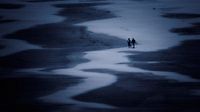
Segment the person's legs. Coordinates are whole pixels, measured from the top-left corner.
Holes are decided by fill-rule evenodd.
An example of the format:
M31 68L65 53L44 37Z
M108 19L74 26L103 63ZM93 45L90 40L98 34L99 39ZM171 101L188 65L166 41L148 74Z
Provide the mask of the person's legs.
M133 44L133 48L135 48L135 44Z
M131 43L128 43L128 47L130 48L131 47Z

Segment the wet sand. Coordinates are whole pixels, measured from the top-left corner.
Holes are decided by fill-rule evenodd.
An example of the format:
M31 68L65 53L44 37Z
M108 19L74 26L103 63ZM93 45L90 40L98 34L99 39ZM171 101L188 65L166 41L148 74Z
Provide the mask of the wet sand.
M0 24L9 23L10 22L14 22L18 20L13 20L9 19L3 20L0 19Z
M4 19L1 15L0 17L0 24L9 23L10 22L14 22L18 20L8 19Z
M174 33L178 33L180 35L200 35L200 23L194 23L190 26L181 28L174 28L170 30L170 31Z
M65 1L63 0L22 0L28 2L34 2L32 3L36 2L34 3L41 2L47 2L60 1Z
M130 66L133 66L145 69L157 71L171 71L176 72L197 78L199 79L200 77L200 72L199 68L200 58L199 60L200 54L199 50L200 44L200 40L188 40L190 41L185 41L179 46L173 47L165 50L150 52L139 53L136 55L130 55L129 58L133 61L137 61L134 63L135 62L130 63ZM148 62L153 62L151 63L146 63Z
M5 36L7 38L12 38L17 39L24 40L28 42L42 47L42 49L27 50L9 55L0 57L0 64L2 69L1 73L1 77L7 77L5 78L1 78L1 84L2 88L5 88L5 85L9 85L10 91L5 90L6 93L2 93L2 96L8 92L16 94L8 94L6 98L10 97L10 100L1 105L3 111L48 111L46 112L58 110L63 108L68 109L68 105L58 104L50 104L47 102L44 103L37 99L37 98L54 92L66 88L70 85L75 83L77 84L83 78L77 78L71 78L67 76L52 74L51 71L55 69L60 68L72 67L80 63L89 61L82 58L82 56L84 51L96 50L101 49L112 48L125 46L126 41L110 36L103 34L99 34L87 31L87 28L82 26L75 26L74 24L79 22L102 19L111 17L115 17L110 13L106 11L93 8L90 6L95 6L99 5L95 3L84 6L84 4L76 4L68 10L69 5L57 5L54 7L59 7L63 9L57 14L67 18L66 20L58 23L53 23L42 25L35 26L27 29L21 30ZM35 74L28 72L22 70L38 68L41 68L49 73L49 75L43 74ZM16 71L22 69L21 73L28 76L22 76ZM80 9L74 15L72 11ZM29 76L29 73L40 77L40 78L33 76ZM15 86L13 86L19 84L20 88ZM80 16L85 18L76 18ZM13 88L18 88L17 90ZM14 108L9 108L11 106Z
M7 3L0 3L0 9L19 9L24 7L26 5L21 4L17 4Z
M7 38L11 38L23 40L27 41L27 42L41 46L44 48L50 48L52 49L47 49L33 50L25 51L1 58L1 64L3 68L9 67L13 68L42 67L47 67L42 65L48 65L52 63L51 65L58 63L62 66L65 64L66 66L69 65L69 61L63 61L61 64L61 60L69 60L64 58L67 54L71 55L76 52L81 52L91 50L95 50L99 49L119 47L124 46L125 41L114 37L103 34L100 34L89 32L86 27L72 25L79 22L92 20L108 18L109 17L113 17L111 13L107 14L107 12L103 10L98 10L90 7L93 6L100 5L96 3L92 4L93 3L87 3L85 4L69 4L71 5L63 4L65 5L60 4L54 5L57 7L64 8L57 14L69 18L60 23L55 23L35 26L35 27L23 30L18 31L14 33L4 36ZM45 54L52 58L45 58ZM40 63L43 59L46 64ZM73 10L78 11L74 14ZM87 12L92 9L94 11ZM84 18L77 18L81 16ZM115 43L112 42L115 41ZM99 4L102 5L104 4ZM70 6L70 11L69 9Z
M112 85L95 90L89 92L75 97L74 98L81 101L92 102L105 103L110 105L119 107L118 111L125 111L130 112L134 111L151 112L168 112L174 111L178 112L182 111L187 112L194 112L199 111L199 103L200 97L198 92L200 84L199 82L179 82L175 80L170 80L166 79L162 76L156 76L152 73L130 72L120 72L112 71L108 69L89 69L85 71L115 74L118 78L118 81ZM199 57L200 53L198 49L200 44L200 40L188 40L183 42L179 45L163 50L148 52L140 52L130 51L126 52L131 54L127 57L132 61L129 63L118 63L121 64L127 64L131 67L141 68L145 70L160 71L164 71L175 72L198 79L200 78L199 64L200 62ZM188 28L180 28L181 31L175 32L176 33L187 35L198 35L199 29L197 28L198 24L197 22L194 27ZM198 18L200 15L192 14L170 14L165 16L166 17L176 19L187 19Z
M94 6L104 5L108 5L110 3L106 3L107 2L103 3L87 3L71 4L57 4L53 6L60 8L64 8L65 9L61 11L57 14L63 16L68 16L66 17L70 16L70 18L67 18L67 21L70 21L70 23L75 23L73 24L80 23L88 21L96 20L107 19L117 17L114 14L109 11L100 9L94 8Z
M107 11L92 8L90 7L95 6L99 4L95 3L93 4L91 3L86 3L86 5L82 4L58 5L55 6L64 8L57 14L61 16L67 17L68 18L64 21L60 23L55 23L36 26L32 28L27 29L15 32L15 33L4 36L7 38L11 38L23 40L27 41L27 42L41 46L45 48L73 48L71 49L81 51L91 50L95 50L105 48L109 48L120 47L124 46L125 41L121 39L117 39L116 37L109 36L104 34L100 34L94 33L87 31L87 28L83 26L77 26L73 25L73 24L81 22L94 20L103 19L114 17L112 13L107 13ZM99 5L103 5L102 3ZM115 43L112 42L115 41Z
M0 24L9 23L10 22L14 22L18 20L10 19L4 19L1 15L0 17Z
M85 53L76 53L72 54L71 50L63 49L45 49L43 50L29 50L13 54L8 56L2 57L0 59L0 67L5 69L8 68L15 69L19 69L38 68L45 68L52 69L66 67L71 67L77 64L78 63L86 62L88 60L82 59L82 55ZM76 60L71 59L70 57L74 55L75 58L76 56ZM67 56L69 57L66 57Z
M87 31L87 28L83 26L78 26L72 25L79 22L101 19L110 17L114 17L112 13L107 13L107 11L90 8L99 4L96 3L92 4L93 3L86 3L85 6L82 2L81 4L68 4L70 5L64 4L65 5L60 4L54 5L57 7L64 8L57 14L69 18L60 23L54 23L50 24L40 25L27 29L18 31L13 33L14 34L9 34L4 37L8 38L12 38L17 39L24 40L30 43L41 46L46 49L40 49L30 50L24 51L7 56L1 57L0 59L1 67L6 68L17 68L15 69L24 68L32 68L30 67L36 68L40 67L45 68L51 68L73 66L74 61L79 63L84 62L80 57L83 55L81 52L92 50L120 47L125 46L126 43L127 42L121 39L117 39L116 37L110 36L104 34L100 34ZM70 56L77 55L77 60L71 60ZM101 2L99 5L104 5ZM84 18L77 18L81 16ZM74 10L77 11L75 14ZM70 6L70 11L69 9Z
M198 89L200 84L200 83L181 83L171 80L166 80L161 77L155 77L154 74L148 73L121 73L104 69L102 70L100 69L92 70L93 69L87 71L108 73L112 73L118 77L118 81L115 83L109 86L92 91L75 97L75 99L88 102L99 102L108 104L119 107L119 109L129 112L134 111L155 112L181 111L188 112L198 111L199 107L199 96L192 95L192 90Z
M113 17L113 15L103 10L99 10L89 7L98 5L97 3L91 4L93 3L86 3L86 5L82 4L75 4L65 5L57 4L56 7L63 7L63 9L57 14L69 18L60 23L54 23L50 24L40 25L27 29L18 31L12 34L9 34L4 37L8 38L12 38L17 39L24 40L30 43L41 46L46 49L29 50L17 53L7 56L0 58L1 67L6 68L32 68L30 67L36 68L40 67L44 68L51 68L72 66L73 61L81 63L82 62L80 58L82 56L82 52L92 50L120 47L125 46L125 41L121 39L103 34L99 34L87 31L87 28L83 26L78 26L72 25L79 22L100 19L104 19L104 14L106 18ZM77 61L69 59L65 56L72 56L73 54L77 56ZM78 11L74 14L73 10ZM78 18L79 16L83 16L83 18ZM90 12L87 10L94 10ZM70 7L70 10L67 9ZM72 63L69 62L72 61ZM102 5L104 4L99 4Z
M6 71L5 76L1 71L1 77L3 75L6 77L4 78L0 78L0 84L1 90L0 97L1 101L0 106L0 111L3 112L8 112L12 111L13 112L25 111L36 112L34 111L48 112L58 107L60 107L64 105L56 104L44 103L36 99L41 96L46 95L55 91L57 91L66 87L67 86L75 84L81 81L80 78L71 77L69 76L65 76L59 75L53 76L50 74L40 74L17 72L19 73L11 72L10 71L9 75L14 76L12 75L18 76L12 78L8 77L8 74Z
M200 18L200 14L192 13L166 13L161 15L164 17L174 19L189 19Z
M24 40L30 43L43 47L43 49L29 50L2 57L0 59L0 67L4 69L1 73L6 78L1 78L0 81L1 88L5 88L1 94L6 97L2 98L4 102L1 106L1 111L9 111L50 112L61 111L74 112L93 111L114 112L118 111L125 112L139 111L150 112L165 112L174 111L195 112L199 110L199 94L194 94L194 91L199 90L199 82L178 82L175 80L167 80L150 73L117 72L104 69L88 69L87 71L112 74L118 77L118 81L110 86L105 87L74 97L77 100L88 102L95 102L104 103L118 107L119 108L110 110L108 109L76 108L71 108L71 105L65 104L67 105L44 102L36 99L39 97L44 96L66 88L73 84L75 85L81 82L81 78L72 77L60 75L44 74L32 74L25 72L16 72L14 70L32 68L44 68L47 72L55 69L73 67L79 63L88 62L88 60L82 59L83 52L102 49L122 47L126 45L126 41L115 37L97 33L89 32L86 27L80 26L75 26L74 24L87 21L111 18L116 17L108 11L96 9L92 6L102 5L106 4L80 4L63 4L65 5L59 4L53 6L63 9L57 14L67 18L66 20L59 23L55 23L35 26L29 29L21 30L5 36L7 38L12 38ZM197 78L199 78L198 73L199 54L198 49L199 45L199 41L185 41L182 45L165 50L152 52L136 52L127 52L135 54L129 56L131 63L116 63L119 64L128 64L131 66L158 71L174 71ZM181 16L180 18L185 18ZM14 95L10 93L15 93Z
M162 112L174 111L195 112L199 110L199 94L194 92L199 90L200 82L178 82L175 80L171 80L163 79L163 77L155 77L154 74L149 73L120 73L113 71L97 69L91 70L93 69L87 71L99 72L112 73L118 76L118 80L115 84L96 90L87 93L74 98L82 101L97 102L105 103L123 108L127 111L142 111L147 112L151 111ZM131 62L128 64L131 66L138 67L144 69L156 71L171 71L176 72L193 77L199 79L199 49L198 51L200 40L191 40L189 41L184 41L181 45L164 50L151 52L136 53L133 51L132 53L135 55L130 55Z
M0 45L0 49L6 48L2 45Z
M170 32L179 34L180 35L199 35L200 33L200 26L199 22L194 22L196 23L192 23L190 26L186 27L179 27L170 29ZM197 18L200 18L200 14L186 13L166 13L161 16L163 17L172 19L187 20L193 19Z
M93 72L106 73L110 73L118 77L118 81L112 85L95 90L89 92L75 97L73 97L77 100L88 102L92 102L105 103L113 106L120 107L115 111L125 111L130 112L134 111L155 112L164 112L175 111L194 112L198 111L200 106L199 101L200 99L198 91L199 90L200 82L179 82L175 80L170 80L166 79L162 76L156 76L152 73L132 72L120 72L112 71L108 69L88 69L85 71ZM141 68L145 70L162 71L168 71L175 72L198 79L200 78L199 75L200 71L199 70L199 55L200 53L198 49L200 44L200 40L189 40L187 41L183 41L180 45L164 50L149 52L141 52L129 51L126 53L130 53L129 58L132 61L129 63L118 63L121 64L129 64L129 66ZM103 110L106 111L111 111L109 110Z

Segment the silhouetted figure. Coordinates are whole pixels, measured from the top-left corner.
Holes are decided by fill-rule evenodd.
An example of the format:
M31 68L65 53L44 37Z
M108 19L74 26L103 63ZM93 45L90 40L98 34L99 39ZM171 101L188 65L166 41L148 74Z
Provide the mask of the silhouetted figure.
M136 42L134 38L133 37L131 43L132 41L132 47L135 48L135 46Z
M128 38L127 42L129 49L131 46L131 42L130 38Z

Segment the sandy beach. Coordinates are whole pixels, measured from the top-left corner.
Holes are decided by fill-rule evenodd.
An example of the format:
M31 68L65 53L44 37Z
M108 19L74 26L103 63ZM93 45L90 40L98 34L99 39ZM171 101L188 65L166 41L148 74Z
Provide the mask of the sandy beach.
M169 0L99 0L2 0L0 3L0 27L1 31L0 36L0 85L1 89L0 98L1 99L0 108L0 112L88 112L172 112L195 112L199 111L200 102L199 57L200 53L198 49L200 45L199 34L200 2L193 0L189 1ZM127 38L133 37L137 40L136 48L127 48Z

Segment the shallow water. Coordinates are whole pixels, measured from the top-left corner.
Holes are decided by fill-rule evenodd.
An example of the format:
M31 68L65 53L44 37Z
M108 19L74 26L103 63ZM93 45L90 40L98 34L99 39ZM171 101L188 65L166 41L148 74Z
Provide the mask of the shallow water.
M77 25L82 25L87 26L90 31L95 32L102 33L118 37L126 40L133 37L135 38L139 45L137 50L140 51L153 51L162 49L166 49L173 46L178 45L181 41L189 39L198 39L197 37L191 36L180 36L176 34L169 32L170 28L181 27L190 26L190 23L198 21L198 18L185 21L185 20L170 19L161 17L162 14L166 12L179 12L196 13L200 12L200 10L199 6L200 2L199 1L193 2L185 0L183 1L178 0L168 1L163 0L165 1L160 0L156 1L146 1L142 2L127 0L114 0L116 1L109 0L115 4L113 4L102 6L98 6L98 8L103 9L109 10L114 13L119 17L115 18L102 20L92 21L87 22L79 24ZM170 11L163 11L162 8L163 8L174 9ZM153 8L157 8L154 11Z
M93 21L88 22L79 24L77 25L82 25L87 26L90 31L94 32L107 34L121 38L126 40L128 38L135 37L138 43L137 47L134 51L152 51L161 49L165 49L176 45L183 40L195 38L197 37L181 37L168 31L171 28L179 26L186 26L190 23L197 20L184 21L167 19L160 16L162 10L152 10L152 8L157 7L165 8L174 7L181 7L187 5L187 1L181 2L184 4L178 4L179 2L174 3L171 7L171 1L159 2L137 2L126 0L111 0L109 1L115 3L105 6L98 6L98 8L104 8L110 10L115 13L118 17L117 18L101 20ZM70 86L65 89L49 95L38 98L43 101L61 103L68 104L72 104L76 107L103 108L117 108L112 106L105 104L90 102L85 102L74 100L73 97L96 89L110 85L117 81L117 77L110 73L101 73L84 71L90 69L107 69L112 71L123 72L133 72L152 73L156 77L161 77L165 79L183 82L194 82L199 81L187 76L176 73L170 72L158 71L154 71L144 70L139 68L131 67L125 64L118 64L121 63L127 63L131 61L126 57L130 54L120 51L133 51L133 49L123 48L116 48L118 49L113 49L94 51L86 52L84 58L90 60L89 62L83 63L71 68L58 69L51 72L54 74L69 75L84 78L83 81L76 85ZM64 18L53 15L59 10L49 6L49 3L37 3L35 6L30 3L30 7L27 7L19 10L20 14L28 18L21 17L16 15L7 15L6 18L13 18L30 22L24 23L18 22L12 26L11 24L6 30L5 28L3 34L11 33L17 30L27 28L35 25L56 22L62 21ZM0 50L1 54L7 55L16 52L33 48L38 48L34 46L19 40L4 40L8 46L4 49L5 53ZM41 69L35 69L25 70L25 72L44 72L42 67ZM17 43L21 45L15 49L12 48L17 46L14 46L10 43ZM30 12L35 14L34 18L28 16ZM40 7L47 8L47 9L42 10L39 14L37 9L41 10ZM199 7L197 7L190 11L199 11ZM185 11L184 7L183 9L176 9L176 11ZM193 6L191 2L187 7ZM5 15L10 11L4 11ZM20 23L20 26L16 25ZM152 63L151 61L146 63ZM3 26L0 28L3 29Z
M2 9L0 11L2 17L3 15L4 19L10 19L17 20L16 22L6 23L1 24L0 27L1 31L0 36L1 44L5 46L5 48L4 49L0 49L0 56L4 56L12 54L18 52L30 49L41 49L41 47L34 45L31 44L21 40L15 39L7 39L2 37L7 34L13 33L20 30L29 28L34 26L43 24L59 22L65 19L64 18L56 15L55 15L60 9L54 8L56 7L51 6L51 3L36 3L38 4L32 3L28 3L24 4L23 1L22 3L26 6L20 9L10 10L11 9L6 10ZM21 2L17 1L13 0L15 1L1 1L2 4L2 2L11 3L21 3Z
M172 1L156 2L136 2L127 0L123 1L119 0L115 1L110 1L115 3L114 4L103 6L97 6L100 8L110 10L120 17L109 19L92 21L83 23L77 25L87 26L89 30L93 32L102 33L118 37L124 39L134 36L139 44L138 44L136 49L134 51L153 51L157 50L164 49L177 45L183 40L191 39L195 39L195 36L178 38L179 36L168 31L171 28L179 26L186 26L190 23L188 22L177 20L172 20L160 17L162 11L158 10L152 10L152 8L157 7L165 8L174 7L181 7L181 5L177 3L170 7ZM73 86L68 87L65 89L52 94L47 96L39 98L44 101L51 102L63 103L72 104L76 107L103 108L116 108L105 104L90 102L85 102L74 100L73 97L96 89L110 85L117 81L117 77L112 74L108 73L101 73L85 71L86 70L99 69L103 69L120 72L133 72L152 73L154 77L159 77L170 80L182 82L198 82L199 80L192 78L188 76L172 72L158 71L154 71L146 70L134 67L130 67L125 64L119 64L122 63L127 63L130 61L127 57L129 54L121 51L132 51L134 49L122 48L116 48L118 49L113 49L94 51L86 52L85 58L91 61L80 64L72 68L60 69L53 71L56 74L68 75L80 77L84 78L83 82ZM188 3L183 3L186 5ZM150 61L146 63L151 63Z
M94 51L86 52L85 58L91 61L88 61L90 62L80 64L72 68L68 69L69 68L63 69L59 69L52 71L56 74L69 75L77 77L81 77L85 79L81 82L79 84L72 86L68 87L65 89L49 95L47 96L42 97L39 99L48 102L71 104L76 107L99 108L115 108L115 107L104 104L91 102L85 102L74 100L73 97L96 89L110 85L117 81L117 77L113 74L109 73L101 73L85 71L85 70L100 69L104 69L119 72L129 72L136 73L134 72L148 73L152 73L154 77L158 77L165 79L177 81L182 82L196 82L200 81L187 76L176 73L171 72L155 71L145 70L134 67L129 67L128 65L124 64L119 64L129 62L128 58L127 57L129 54L121 51L133 51L133 49L125 48L115 48L117 49L113 49Z

